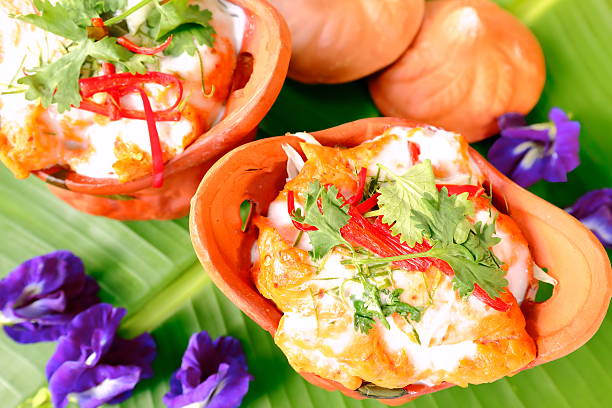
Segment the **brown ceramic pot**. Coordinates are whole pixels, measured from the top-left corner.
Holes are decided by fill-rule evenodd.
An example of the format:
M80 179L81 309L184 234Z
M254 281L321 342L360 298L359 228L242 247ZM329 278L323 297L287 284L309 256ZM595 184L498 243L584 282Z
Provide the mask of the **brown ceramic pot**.
M537 343L537 358L527 368L560 358L577 349L593 336L604 318L612 293L612 272L606 252L595 236L577 220L565 212L522 188L500 173L474 150L470 150L471 157L484 174L488 184L493 186L494 202L500 211L508 213L517 223L528 241L535 261L559 282L551 298L543 303L526 302L521 306L527 321L527 330ZM287 158L280 145L287 143L300 151L299 138L292 136L281 136L247 144L227 154L209 170L192 201L190 227L193 244L201 262L213 281L233 303L273 336L282 315L272 302L259 293L251 278L251 249L258 235L257 229L251 226L242 234L239 207L244 200L253 200L256 213L266 214L268 206L285 184ZM415 124L402 119L384 118L371 118L312 133L324 146L355 146L381 133L387 128L399 125L410 126ZM396 399L380 400L389 405L399 405L419 396L452 386L444 383L438 387L412 386L408 388L409 394ZM329 390L339 390L346 395L356 398L363 398L360 394L312 374L301 373L309 382Z
M229 0L245 10L248 20L238 61L231 93L227 101L227 109L224 118L201 136L182 153L165 164L165 183L162 189L151 188L152 175L124 183L111 179L95 179L81 176L70 171L52 169L37 171L36 175L51 184L51 191L74 207L88 213L122 220L171 219L188 215L189 202L206 170L224 153L254 138L254 130L273 104L284 82L290 57L290 33L282 17L264 0Z

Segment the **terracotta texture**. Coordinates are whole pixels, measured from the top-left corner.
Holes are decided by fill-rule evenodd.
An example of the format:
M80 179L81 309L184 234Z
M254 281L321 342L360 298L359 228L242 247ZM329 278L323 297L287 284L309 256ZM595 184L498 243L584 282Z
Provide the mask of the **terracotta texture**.
M125 183L112 179L94 179L81 176L73 172L47 170L36 172L38 176L54 185L50 190L77 209L93 214L119 219L170 219L185 216L189 210L189 200L195 192L202 175L219 156L253 138L255 128L271 107L279 93L285 78L290 57L290 35L287 25L277 11L264 0L229 0L245 9L248 19L243 45L239 55L232 91L227 101L227 111L222 120L201 136L182 153L165 164L165 183L163 189L151 189L152 177L148 176ZM129 200L116 200L106 196L130 196Z
M421 29L413 43L397 62L371 79L369 86L371 94L377 106L384 115L402 117L438 126L461 133L470 142L481 140L498 132L497 117L508 112L528 113L535 106L542 92L546 76L543 52L536 38L518 19L489 0L434 0L426 3L425 16Z
M593 234L578 221L562 210L523 189L501 174L475 151L471 149L470 154L493 189L494 202L499 210L508 214L518 223L530 245L535 261L559 281L552 297L543 303L524 303L522 309L527 320L527 330L537 343L538 353L536 360L528 367L537 365L565 356L583 345L597 330L606 313L612 292L612 271L606 252ZM265 214L268 206L285 184L287 158L280 145L287 143L300 151L298 137L282 136L249 143L227 154L209 170L192 201L190 224L192 241L199 258L212 280L240 309L271 334L275 333L281 314L272 302L260 295L252 281L250 253L258 234L257 228L251 226L242 234L238 208L246 198L256 203L255 212ZM354 146L377 135L392 126L415 126L414 122L390 118L371 118L312 133L324 145ZM443 384L436 387L412 386L407 395L397 399L381 401L389 405L399 405L419 396L452 386ZM338 390L354 398L361 398L358 393L311 374L301 373L307 380L316 385L329 390Z
M340 83L352 81L367 76L392 63L401 55L413 40L421 24L425 0L270 0L286 20L290 28L292 37L292 56L288 77L306 83Z

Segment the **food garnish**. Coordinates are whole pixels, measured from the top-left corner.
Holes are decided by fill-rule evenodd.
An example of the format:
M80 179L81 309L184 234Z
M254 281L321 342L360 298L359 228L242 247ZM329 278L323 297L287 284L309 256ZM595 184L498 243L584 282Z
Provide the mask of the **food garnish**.
M144 0L117 16L116 14L127 5L125 0L80 1L74 0L64 0L55 3L47 0L35 0L34 5L40 13L17 16L20 20L34 25L68 40L63 55L54 61L42 61L38 67L26 69L27 74L16 82L26 87L25 97L29 100L39 100L45 109L54 103L60 113L75 107L105 116L114 121L124 118L146 120L150 138L153 170L153 187L162 187L164 162L157 128L157 121L179 121L182 113L178 110L183 98L182 82L178 77L148 69L156 63L157 54L178 55L182 53L195 54L198 44L213 45L215 32L209 23L211 12L189 4L189 0L174 0L168 1ZM153 110L146 94L146 87L152 83L176 90L177 98L169 108L158 111ZM151 4L145 27L133 36L143 43L156 45L150 46L138 45L125 35L125 18ZM122 106L122 98L133 93L139 94L143 102L143 111L136 111ZM104 94L107 100L103 103L96 102L90 98ZM87 72L83 69L86 64L95 68ZM90 76L97 70L103 73L99 76Z
M454 287L463 298L473 294L482 301L497 310L507 311L511 306L497 299L507 285L501 261L489 249L501 240L495 237L495 216L490 223L477 222L473 224L467 220L474 212L473 204L467 199L477 186L466 186L465 191L459 192L460 186L454 186L455 194L450 194L446 185L437 190L431 161L425 161L412 167L402 176L395 175L384 166L378 165L390 179L382 184L375 199L380 209L363 214L354 206L362 203L355 199L345 200L335 186L321 186L318 181L312 182L305 196L304 212L295 209L293 190L288 192L288 209L295 227L307 232L313 248L310 253L314 262L319 261L335 247L341 244L354 252L354 246L363 247L379 257L356 257L347 263L358 265L378 265L393 263L415 270L426 271L434 262L446 275L453 276ZM363 319L374 317L364 312L364 302L359 301L355 304L361 311L360 329L364 328ZM383 323L386 316L381 310L382 305L373 294L368 304L380 305L377 315ZM360 176L356 197L361 195L366 181ZM361 280L365 288L368 280Z
M579 149L580 122L572 121L566 113L559 108L552 108L548 115L550 122L528 125L523 114L511 113L499 117L499 126L501 130L501 137L495 141L488 153L488 159L503 173L514 180L519 185L526 188L543 179L550 182L567 182L567 174L575 169L580 164Z

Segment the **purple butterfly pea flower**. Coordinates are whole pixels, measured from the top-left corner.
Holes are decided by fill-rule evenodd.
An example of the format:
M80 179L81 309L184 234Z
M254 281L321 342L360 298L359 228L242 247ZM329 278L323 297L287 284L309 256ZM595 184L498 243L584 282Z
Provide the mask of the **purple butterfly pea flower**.
M578 219L588 228L593 232L606 248L612 249L612 188L604 188L588 192L577 200L574 205L566 209L571 215Z
M47 364L46 371L53 403L56 408L64 408L72 400L76 400L81 408L94 408L106 404L117 404L128 398L139 381L153 376L151 365L156 353L156 346L152 336L146 333L131 340L122 339L115 334L125 313L125 309L115 308L108 304L97 304L76 316L69 327L66 335L60 338L57 349Z
M249 383L253 378L248 372L248 368L245 356L239 341L231 337L220 337L213 342L207 332L203 331L192 336L182 360L181 368L174 373L170 380L170 390L163 398L164 403L170 408L178 408L192 405L202 408L234 408L240 405L249 388Z
M528 126L523 115L516 113L503 114L497 121L501 129L501 136L493 145L489 151L488 158L491 163L521 186L528 187L542 179L552 182L567 182L567 173L573 170L580 164L579 155L579 144L580 124L575 121L570 121L567 115L559 108L552 108L548 115L551 122Z
M8 336L20 343L30 343L55 340L65 333L67 327L74 316L91 306L99 302L98 295L99 287L92 277L85 275L83 262L69 251L58 251L30 259L13 270L10 274L0 281L0 323L5 325L4 329Z

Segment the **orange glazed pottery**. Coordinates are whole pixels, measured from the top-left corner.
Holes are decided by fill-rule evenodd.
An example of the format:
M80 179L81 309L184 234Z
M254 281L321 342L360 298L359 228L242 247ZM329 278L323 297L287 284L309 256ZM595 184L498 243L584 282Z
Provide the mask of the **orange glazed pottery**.
M471 143L484 139L498 132L497 118L503 114L511 112L526 114L535 106L542 92L546 77L544 55L536 37L514 16L490 0L435 0L426 2L423 24L415 40L402 56L389 67L372 77L369 84L370 93L376 105L384 115L407 118L437 126L460 133Z
M397 60L411 43L419 30L424 14L425 0L270 0L273 6L277 8L287 22L291 31L292 41L292 56L287 76L303 83L345 83L365 77L387 66Z
M244 9L247 19L242 48L239 53L230 96L227 100L226 112L222 119L177 156L165 164L165 181L162 189L152 188L152 175L124 183L114 179L97 179L85 177L68 170L47 169L35 172L39 177L49 183L52 192L74 207L87 213L123 220L172 219L188 215L189 202L204 174L217 159L230 150L254 138L256 127L268 111L278 95L285 79L290 57L290 34L286 24L278 12L264 0L229 0Z
M494 202L500 211L508 213L520 227L529 244L534 260L558 281L552 297L543 303L525 301L521 307L527 322L527 330L537 344L537 357L527 368L560 358L576 350L592 337L604 318L612 293L612 272L606 252L595 236L577 220L562 210L520 187L500 173L474 150L470 150L471 157L483 173L488 185L493 190ZM241 232L240 204L245 200L254 201L256 213L266 214L268 206L285 184L287 157L281 146L286 143L301 151L299 138L287 135L253 142L240 147L227 154L209 170L192 201L190 227L193 244L200 260L211 278L230 300L271 335L275 333L281 314L274 304L260 294L251 278L251 249L258 235L257 227L249 226L245 233ZM374 118L361 120L318 132L312 134L323 145L352 147L374 137L393 126L415 126L413 122L391 118ZM399 398L380 400L389 405L400 405L422 395L452 386L444 383L435 387L416 385L406 387L408 394ZM347 389L338 384L307 373L300 373L310 382L328 390L339 390L346 395L356 398L364 398L358 392Z

